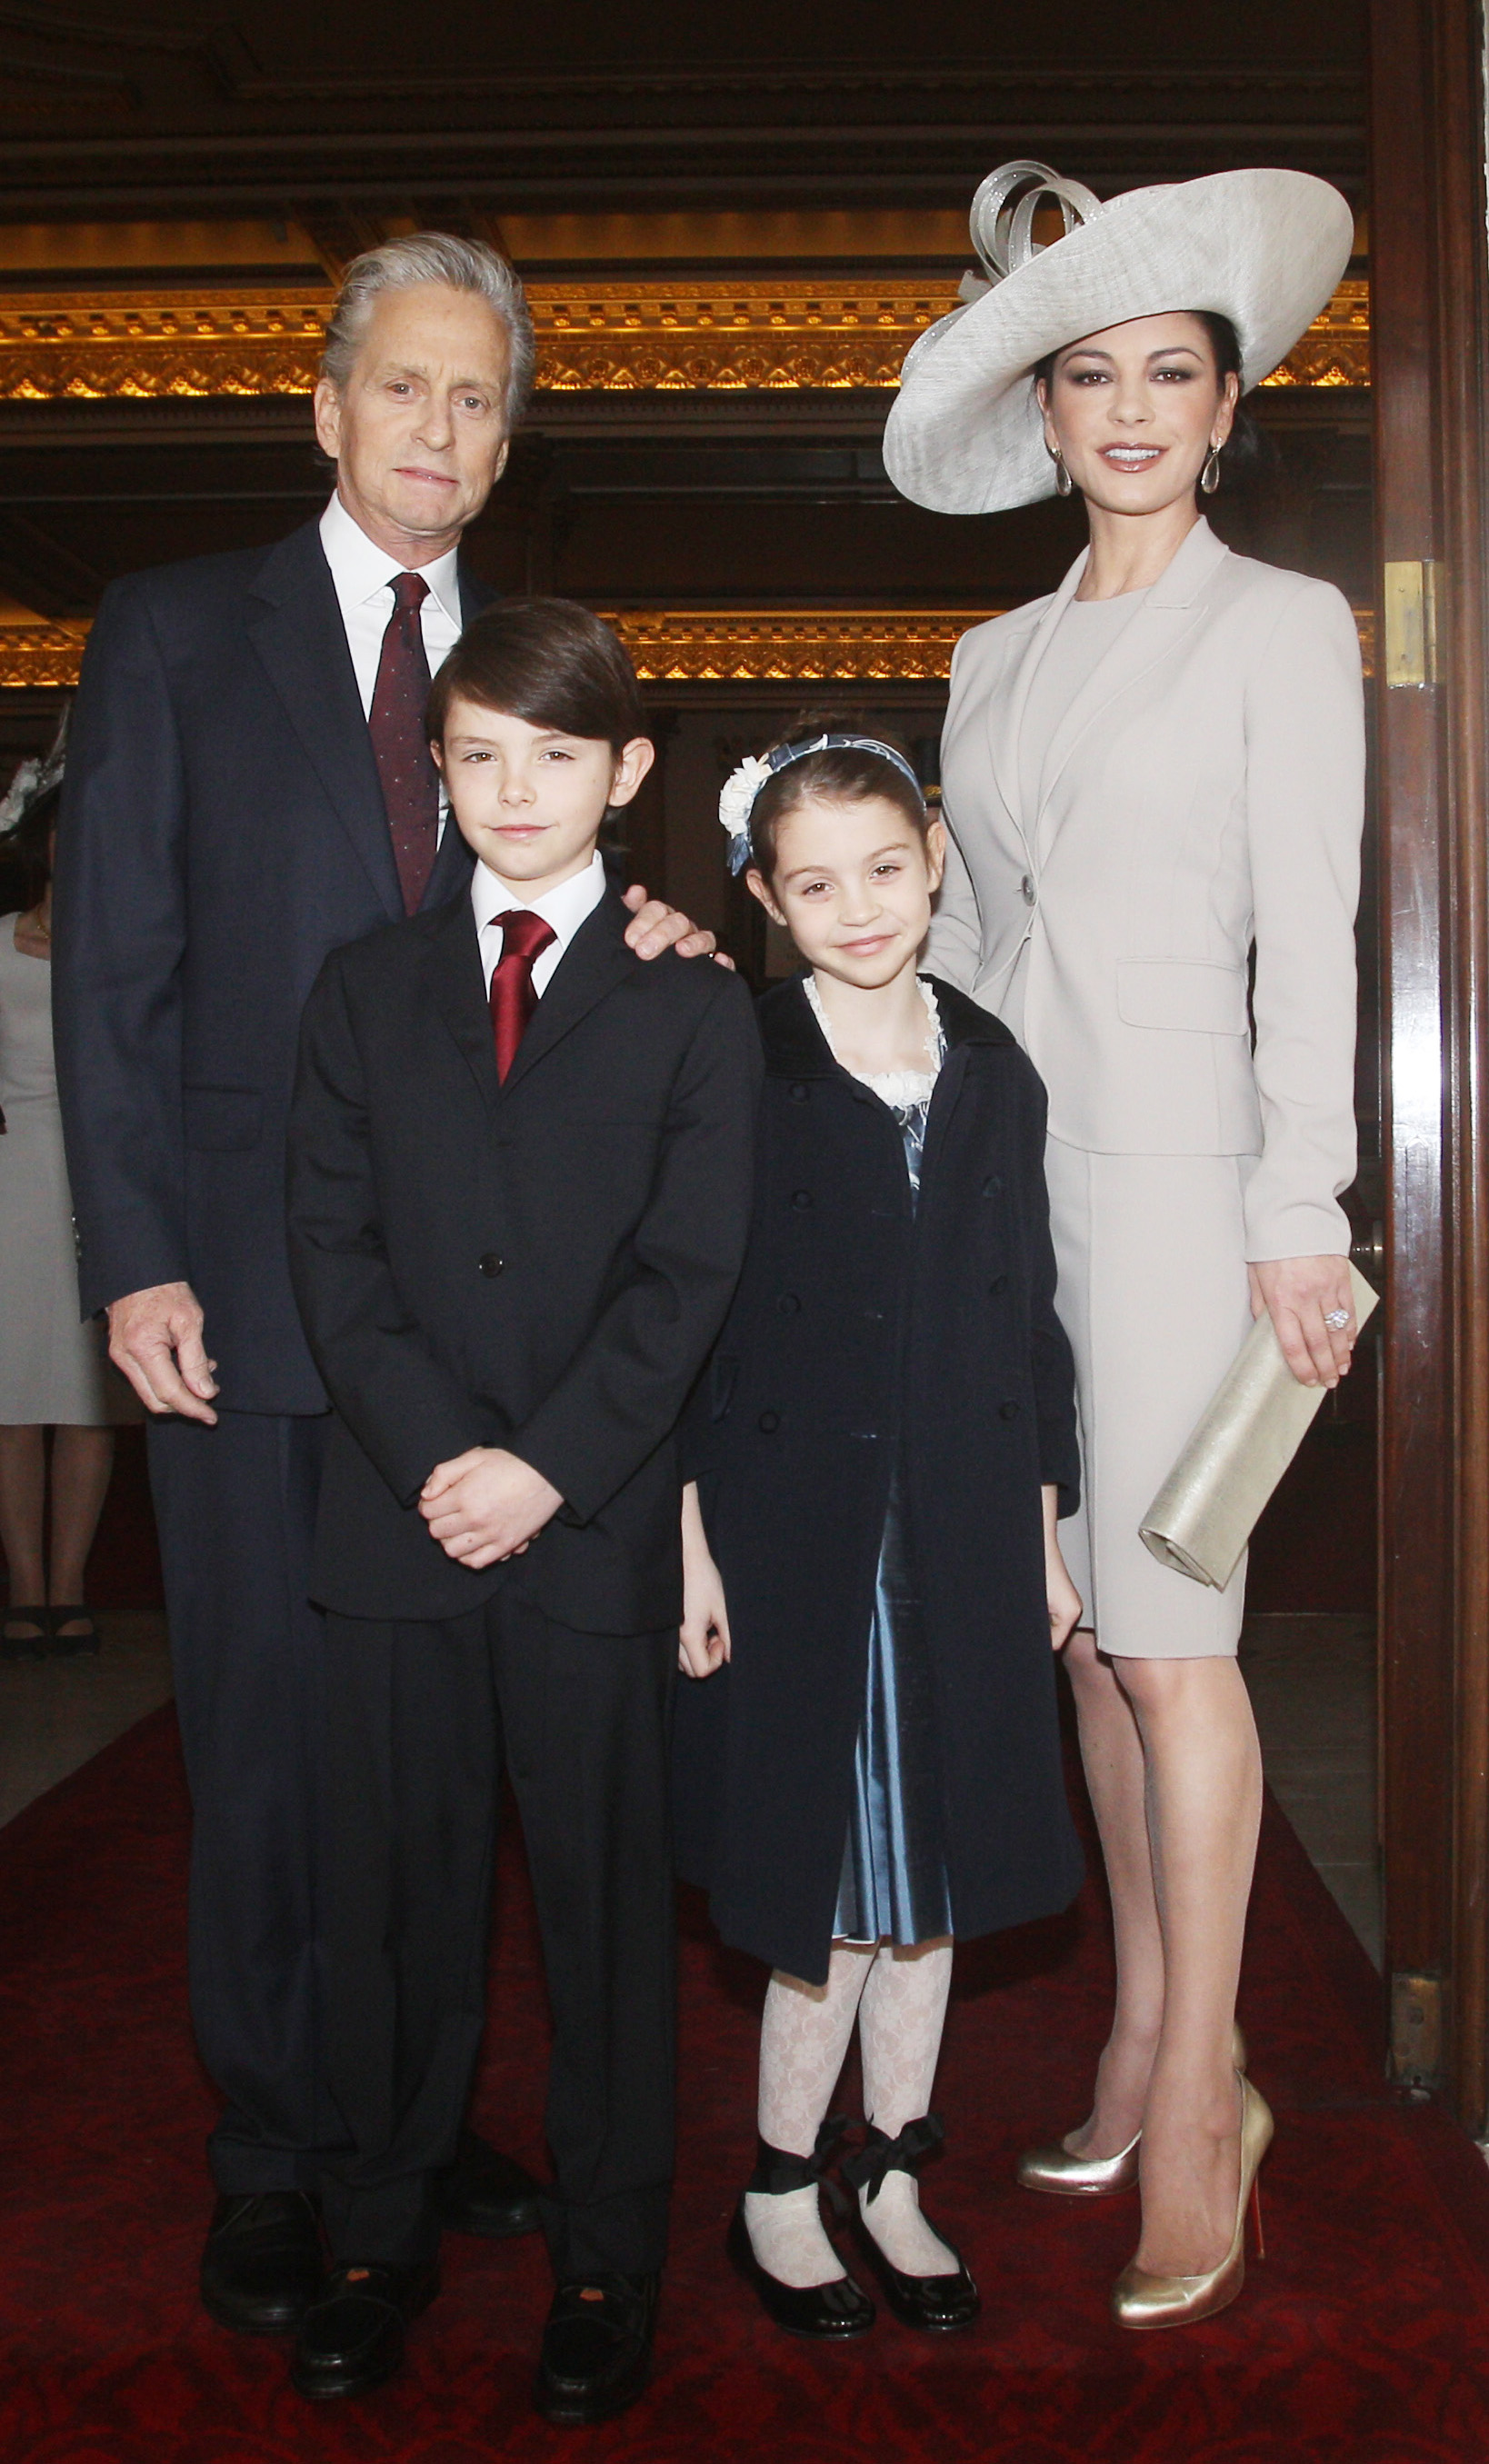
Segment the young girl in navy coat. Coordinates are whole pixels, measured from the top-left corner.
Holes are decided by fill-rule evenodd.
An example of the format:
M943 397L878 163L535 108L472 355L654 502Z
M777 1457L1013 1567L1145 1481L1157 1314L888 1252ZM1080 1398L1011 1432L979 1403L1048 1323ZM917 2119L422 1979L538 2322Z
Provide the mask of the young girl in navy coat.
M1044 1090L1009 1030L955 989L917 972L945 845L902 749L833 719L809 721L729 781L721 804L736 869L808 964L758 1004L767 1062L750 1249L737 1297L691 1416L693 1483L685 1493L683 1667L674 1759L681 1869L705 1886L722 1937L770 1964L760 2061L758 2165L730 2227L730 2254L777 2322L806 2336L849 2337L873 2324L874 2305L844 2269L822 2225L817 2187L834 2142L824 2122L856 2019L859 2027L867 2134L841 2169L859 2193L858 2242L897 2317L923 2330L967 2326L980 2306L969 2271L921 2212L914 2165L944 2134L930 2104L957 1935L975 1935L1055 1913L1074 1897L1080 1864L1062 1787L1053 1658L1080 1611L1056 1544L1056 1516L1075 1507L1078 1479L1071 1355L1056 1316L1043 1171Z

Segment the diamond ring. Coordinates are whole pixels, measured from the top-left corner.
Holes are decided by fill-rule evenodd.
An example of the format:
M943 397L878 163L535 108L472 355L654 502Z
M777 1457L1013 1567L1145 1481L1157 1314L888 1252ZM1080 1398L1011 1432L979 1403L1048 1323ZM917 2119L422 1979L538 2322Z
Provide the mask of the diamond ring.
M1351 1324L1351 1311L1342 1308L1325 1313L1324 1322L1331 1330L1344 1331Z

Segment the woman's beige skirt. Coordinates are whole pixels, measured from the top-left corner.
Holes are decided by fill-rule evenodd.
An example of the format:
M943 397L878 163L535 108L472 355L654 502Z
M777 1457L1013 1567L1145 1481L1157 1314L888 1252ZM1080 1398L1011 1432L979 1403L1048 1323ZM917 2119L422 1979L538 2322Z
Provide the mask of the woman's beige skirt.
M1221 1657L1236 1653L1244 1601L1245 1557L1222 1594L1158 1564L1138 1536L1141 1520L1239 1348L1251 1324L1242 1200L1256 1159L1247 1156L1132 1156L1087 1153L1051 1140L1046 1151L1053 1234L1058 1267L1057 1309L1075 1353L1083 1475L1082 1507L1059 1526L1062 1551L1101 1651L1122 1658Z

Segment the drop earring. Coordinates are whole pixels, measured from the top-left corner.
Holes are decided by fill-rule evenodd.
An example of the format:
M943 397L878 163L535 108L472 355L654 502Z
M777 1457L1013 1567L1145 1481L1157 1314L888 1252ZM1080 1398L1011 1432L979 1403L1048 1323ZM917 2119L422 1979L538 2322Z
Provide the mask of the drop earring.
M1073 482L1058 447L1047 447L1047 451L1056 467L1056 487L1057 495L1063 498L1068 498L1073 492Z
M1201 491L1208 496L1214 495L1218 489L1220 476L1219 456L1220 449L1212 443L1202 473L1200 482Z

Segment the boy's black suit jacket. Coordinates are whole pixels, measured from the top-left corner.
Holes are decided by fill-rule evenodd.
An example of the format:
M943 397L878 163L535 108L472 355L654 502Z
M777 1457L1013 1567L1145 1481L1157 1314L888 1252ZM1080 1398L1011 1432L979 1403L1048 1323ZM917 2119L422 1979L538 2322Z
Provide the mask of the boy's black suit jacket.
M726 1311L745 1247L761 1056L748 996L736 977L707 961L638 960L624 944L627 910L611 891L573 938L532 1019L504 1087L499 1082L474 915L467 894L329 957L306 1005L288 1141L291 1270L311 1351L339 1413L322 1492L313 1585L320 1603L349 1616L433 1620L466 1613L510 1582L563 1624L597 1633L653 1632L680 1617L679 1485L672 1430ZM476 1573L451 1560L429 1535L415 1502L433 1465L478 1444L507 1445L560 1488L567 1504L523 1557Z

